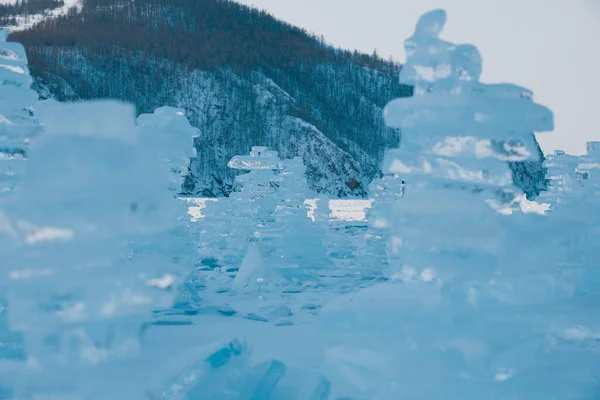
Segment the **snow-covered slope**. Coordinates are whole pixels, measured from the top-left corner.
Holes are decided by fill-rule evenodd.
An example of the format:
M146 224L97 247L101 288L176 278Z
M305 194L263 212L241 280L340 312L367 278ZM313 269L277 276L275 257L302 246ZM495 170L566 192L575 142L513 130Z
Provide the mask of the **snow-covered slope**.
M32 13L16 12L11 16L15 19L2 23L0 20L0 27L14 31L19 31L31 28L36 24L46 19L59 17L67 14L70 9L80 10L82 6L82 0L61 0L62 5L58 5L54 8L47 8L38 12ZM18 4L18 0L0 0L0 5L13 5ZM30 2L35 3L35 0Z

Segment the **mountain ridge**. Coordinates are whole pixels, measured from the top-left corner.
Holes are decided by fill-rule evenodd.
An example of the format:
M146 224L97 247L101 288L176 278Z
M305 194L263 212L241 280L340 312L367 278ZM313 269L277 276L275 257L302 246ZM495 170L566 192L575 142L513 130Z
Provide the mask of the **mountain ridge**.
M312 190L335 196L365 196L369 181L380 174L380 165L385 149L398 146L401 132L386 127L381 116L383 107L392 98L412 96L412 87L398 83L400 65L377 57L333 48L325 44L323 39L280 21L265 12L226 0L83 0L80 9L42 21L33 27L11 35L11 39L23 43L27 50L36 88L43 96L66 100L97 98L114 98L135 103L140 114L164 105L184 108L192 124L202 132L195 146L199 157L192 161L192 173L183 188L184 195L223 196L231 191L236 173L225 166L233 155L247 153L252 145L266 145L278 151L283 158L301 155L307 166L307 176ZM511 165L523 190L534 196L545 183L541 163Z

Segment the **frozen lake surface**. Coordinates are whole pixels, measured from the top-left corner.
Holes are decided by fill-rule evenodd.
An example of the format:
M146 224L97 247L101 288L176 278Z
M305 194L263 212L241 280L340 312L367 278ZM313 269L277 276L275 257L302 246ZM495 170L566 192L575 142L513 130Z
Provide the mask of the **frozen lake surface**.
M374 200L365 200L345 199L343 200L330 200L329 205L331 212L331 218L336 220L355 221L366 221L366 209L370 208ZM188 212L192 218L192 221L197 221L205 216L202 211L206 206L206 201L218 201L218 199L210 198L182 198L182 200L187 202L190 204ZM308 213L309 217L316 208L316 200L312 199L307 199L307 204L309 204L311 208Z
M369 199L342 199L338 200L330 200L329 205L331 212L331 218L335 220L356 221L366 221L366 210L371 207L374 201ZM192 218L192 221L197 221L204 217L202 211L205 207L206 201L218 201L218 199L210 198L191 198L181 198L190 204L188 212ZM520 206L525 213L534 213L543 214L548 211L550 205L543 203L538 203L534 201L529 201L524 199ZM307 199L306 203L310 205L309 216L316 210L317 202L315 199Z

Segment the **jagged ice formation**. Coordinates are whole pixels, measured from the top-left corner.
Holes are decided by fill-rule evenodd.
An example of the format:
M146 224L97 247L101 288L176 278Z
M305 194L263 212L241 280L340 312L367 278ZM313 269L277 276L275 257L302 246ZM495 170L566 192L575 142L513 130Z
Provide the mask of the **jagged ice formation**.
M16 396L26 398L50 394L90 399L99 398L130 399L143 398L143 386L127 361L137 353L142 326L150 319L152 308L169 306L173 299L173 287L183 272L182 266L159 257L124 259L121 255L131 238L159 241L161 236L169 235L178 222L179 204L167 189L171 174L154 155L144 152L135 144L138 139L133 106L110 102L90 102L65 105L57 103L38 105L37 111L45 127L44 133L30 147L27 175L17 191L3 198L1 208L9 220L3 230L2 253L10 263L2 262L0 271L8 305L10 328L23 334L27 362L18 362L8 370L4 367ZM122 384L115 386L106 385L119 376Z
M552 130L552 113L531 101L531 91L512 85L488 85L479 82L482 59L474 46L448 43L438 38L446 21L445 11L437 10L424 15L417 24L414 35L405 42L408 59L401 73L402 82L415 85L415 97L392 101L385 109L386 124L404 129L402 147L388 152L384 165L386 171L407 177L404 197L393 206L398 210L388 215L392 238L390 262L395 269L391 282L372 287L333 301L322 311L324 332L342 329L354 334L331 336L340 339L326 354L333 368L348 385L347 392L380 398L520 398L540 399L581 397L592 393L598 368L591 361L597 354L593 351L584 357L579 352L579 344L561 342L572 323L585 316L587 299L576 295L571 286L581 283L567 274L546 255L547 238L558 235L540 216L522 214L517 206L522 195L514 186L507 160L535 160L538 156L531 132ZM370 363L355 363L356 358Z

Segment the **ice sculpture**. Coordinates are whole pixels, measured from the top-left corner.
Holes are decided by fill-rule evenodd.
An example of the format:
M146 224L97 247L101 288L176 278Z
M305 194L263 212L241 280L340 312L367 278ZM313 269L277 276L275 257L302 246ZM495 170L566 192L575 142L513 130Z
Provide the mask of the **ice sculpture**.
M322 242L324 233L318 224L314 224L308 216L308 206L304 200L312 197L312 193L308 186L305 176L306 168L301 157L294 158L282 161L282 169L279 175L279 185L276 195L278 199L272 214L272 219L258 230L258 239L269 266L274 269L291 282L301 284L306 281L310 280L314 282L318 281L316 271L328 268L331 264L325 256L326 250Z
M226 267L234 271L238 269L245 254L250 240L256 240L259 227L269 222L272 214L276 207L278 200L274 193L278 189L280 182L279 174L283 167L276 151L270 151L267 147L255 146L248 156L234 156L227 165L231 168L250 172L236 177L237 190L230 195L231 217L235 219L235 223L227 240L227 248L224 254L224 262Z
M10 43L6 42L7 31L0 31L0 193L14 190L16 181L23 173L24 161L27 156L27 143L40 132L41 128L33 116L32 108L38 100L38 94L30 88L32 81L27 65L27 59L23 46L17 43Z
M228 293L233 289L232 294L243 292L266 291L284 286L285 280L279 271L284 265L295 266L292 256L287 264L277 260L283 245L281 235L289 225L285 224L279 225L276 216L278 206L287 205L288 213L302 215L307 220L304 202L306 192L300 188L287 187L287 195L281 188L287 186L295 186L299 181L295 174L298 167L288 166L288 173L284 172L284 163L279 158L276 152L270 151L265 147L255 146L249 156L236 156L228 164L233 168L251 172L236 177L236 190L230 197L209 202L205 211L207 216L198 222L196 232L199 238L199 248L200 262L195 266L192 281L186 283L187 300L179 301L176 307L181 308L187 313L202 313L215 311L227 315L233 315L237 312L226 305Z
M305 198L313 197L306 187L302 159L283 160L265 147L254 147L248 156L233 157L229 166L248 173L239 176L232 198L207 203L206 218L198 222L201 261L189 276L188 251L193 249L176 199L194 131L178 109L162 108L133 122L135 110L118 102L98 102L63 105L51 101L35 106L47 132L31 145L31 166L27 181L0 199L0 281L8 303L0 302L0 386L12 386L13 394L0 389L0 398L287 400L368 399L552 399L595 398L600 374L597 301L600 278L596 266L600 231L597 226L597 144L592 143L585 158L571 158L559 152L547 159L552 175L553 211L548 218L519 213L520 192L514 188L508 161L534 160L537 155L531 132L551 129L552 113L532 102L530 91L511 85L488 85L478 82L482 62L475 48L439 40L446 13L437 10L422 17L407 44L408 59L400 79L415 86L415 97L393 101L385 110L388 125L403 128L402 148L389 151L383 177L373 182L374 207L368 212L369 222L331 221L328 199L321 198L312 223L306 215ZM151 319L151 312L159 309L187 320ZM18 343L22 334L25 346L1 347L4 343ZM375 282L384 269L389 282ZM256 346L255 359L243 336ZM141 337L152 345L140 349ZM386 268L383 242L388 241ZM214 338L235 338L214 344Z
M193 315L207 309L210 303L205 300L202 292L206 291L222 293L229 290L232 272L226 270L223 257L227 247L227 239L232 229L233 221L231 214L231 201L227 198L206 200L206 206L203 211L204 217L190 226L190 237L192 241L191 249L195 251L195 262L190 265L190 271L183 284L173 308L166 313L177 315Z
M124 259L120 257L132 237L157 242L161 236L170 234L179 217L178 203L163 184L171 179L169 171L153 157L136 145L138 134L134 123L135 111L132 106L115 102L98 101L72 104L53 103L39 110L46 131L30 146L27 177L16 191L2 199L1 207L9 220L2 242L3 255L11 262L0 264L1 280L6 291L11 329L23 333L27 362L7 372L17 397L53 396L92 399L100 398L129 399L142 398L142 388L126 381L127 369L122 364L137 352L142 325L151 318L152 308L169 306L173 300L173 288L182 272L182 265L160 257ZM120 383L113 386L114 371L119 371Z
M552 130L552 112L532 102L531 91L511 85L490 85L479 82L481 59L474 46L449 43L438 39L447 15L440 9L422 16L412 37L406 41L407 61L401 72L401 81L415 86L415 97L395 100L385 108L386 124L403 130L402 148L388 151L383 170L406 177L404 196L393 205L382 225L389 224L392 237L390 242L392 281L340 297L324 307L319 320L327 333L336 328L345 333L331 336L327 359L336 382L345 381L349 393L385 399L412 398L511 398L575 398L593 389L598 368L591 360L598 355L596 350L582 356L574 344L564 345L562 329L577 321L598 320L586 315L583 298L573 299L575 279L548 256L548 238L558 233L541 216L520 214L518 207L519 192L514 188L507 161L530 160L537 155L530 133ZM577 365L578 353L584 362Z
M189 272L179 289L179 295L175 304L175 308L181 307L184 302L186 311L192 302L196 304L197 296L196 287L199 283L200 277L196 276L193 266L195 256L194 247L196 242L190 234L190 225L187 213L187 203L175 199L180 193L185 176L189 173L190 158L195 156L194 140L200 132L191 126L183 110L170 107L157 108L153 114L143 114L138 117L136 122L139 130L140 144L141 151L145 152L147 156L154 159L157 166L162 166L165 173L170 173L170 181L163 182L156 180L156 185L164 185L164 189L170 191L173 196L173 203L179 207L179 216L173 222L173 230L165 232L158 238L150 238L146 235L130 239L128 259L138 258L137 262L142 262L144 258L150 262L156 257L178 264ZM158 309L157 314L162 313Z
M521 194L513 187L512 174L505 161L523 161L539 157L530 132L552 130L552 115L549 110L532 102L531 91L509 84L491 85L480 83L481 58L476 48L470 45L456 45L440 40L438 36L445 22L445 12L438 10L421 17L413 36L405 42L408 59L401 72L401 81L415 86L415 97L393 100L384 110L387 126L403 128L402 148L389 151L384 162L386 171L406 176L405 196L402 201L401 214L392 230L393 240L404 244L395 247L403 253L402 266L435 265L436 252L428 252L428 257L414 247L426 242L438 248L438 252L453 248L458 265L462 264L459 252L473 251L485 258L499 254L497 243L501 243L502 231L494 226L500 223L496 214L488 212L488 205L503 214L517 210ZM448 265L449 259L444 255L444 263Z
M397 174L385 174L380 178L373 180L369 187L369 192L373 201L372 207L367 209L366 216L369 223L368 242L367 248L372 251L364 256L379 268L377 275L386 273L388 266L388 258L396 254L390 246L394 245L390 239L390 233L389 220L394 212L396 203L400 200L403 195L405 182L403 178Z
M337 216L332 213L329 207L324 207L330 200L326 198L319 198L318 207L315 213L315 223L323 228L323 243L326 249L326 255L330 262L326 269L318 272L321 281L329 290L338 293L354 290L358 285L381 278L384 267L380 262L385 259L385 239L377 232L371 230L367 222L361 219L347 220L341 216L348 211L348 215L354 214L353 200L337 203Z
M164 160L173 174L173 182L169 189L176 194L180 193L184 178L189 173L190 158L195 157L196 153L193 143L194 139L199 136L199 130L191 126L183 110L171 107L162 107L155 110L154 114L142 114L137 119L137 124L141 131L141 136L144 147L158 157Z
M323 227L328 229L331 218L330 200L331 199L325 196L321 196L316 200L315 209L313 213L313 217L315 222L322 224Z

